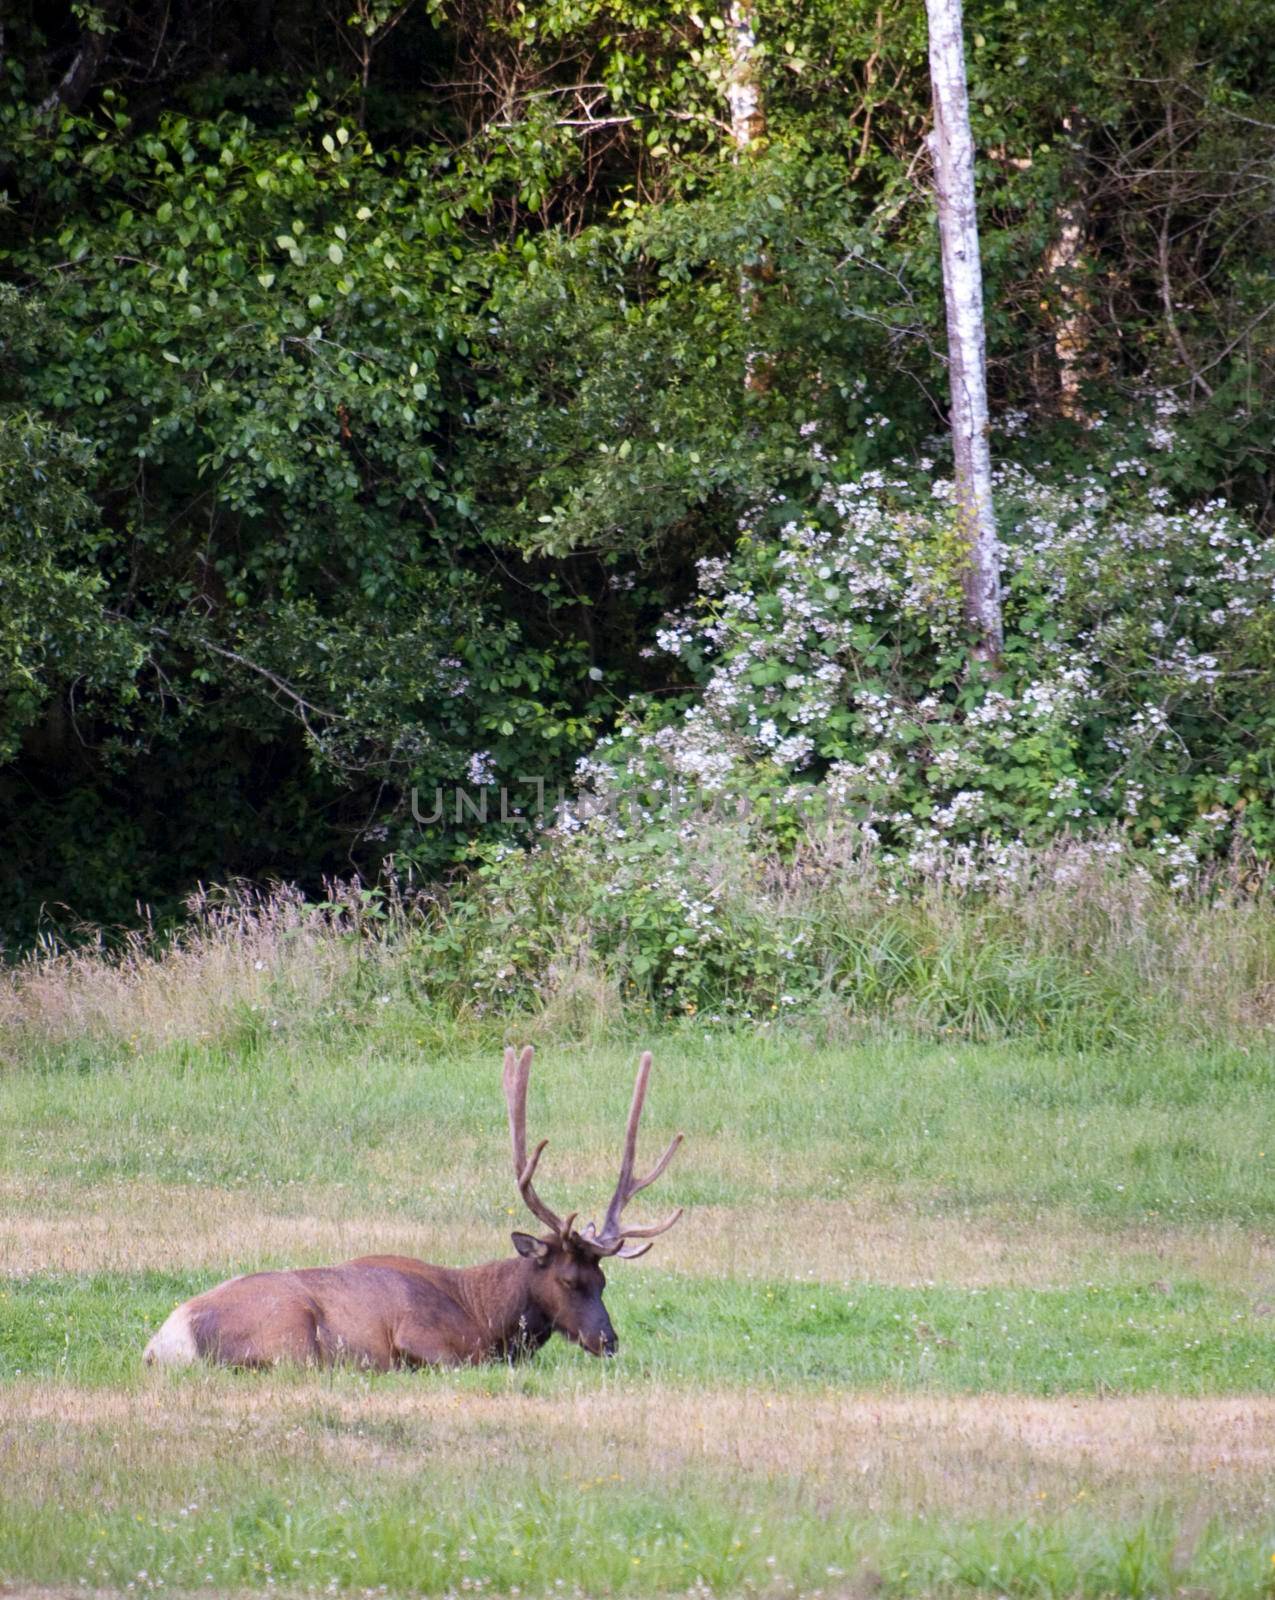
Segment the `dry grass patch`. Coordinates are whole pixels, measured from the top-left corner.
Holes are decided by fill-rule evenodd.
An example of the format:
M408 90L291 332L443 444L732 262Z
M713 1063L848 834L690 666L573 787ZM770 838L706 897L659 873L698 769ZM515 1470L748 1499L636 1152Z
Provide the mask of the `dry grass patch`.
M350 1199L338 1189L309 1190L301 1200L281 1192L276 1209L263 1209L261 1193L244 1190L197 1188L139 1182L102 1185L53 1196L46 1186L13 1182L0 1187L5 1212L0 1218L0 1276L15 1277L69 1272L226 1269L227 1273L286 1262L303 1266L374 1252L408 1253L455 1264L500 1254L501 1234L488 1223L423 1225L405 1220L340 1214Z
M143 1504L197 1476L273 1474L290 1465L320 1475L369 1472L401 1478L445 1464L450 1473L496 1467L519 1475L548 1460L563 1485L583 1492L594 1482L653 1479L686 1472L731 1480L799 1479L827 1514L916 1510L955 1515L1016 1515L1090 1505L1106 1517L1140 1516L1167 1502L1248 1526L1275 1509L1275 1399L1032 1399L1012 1396L910 1397L882 1394L781 1396L763 1390L672 1392L658 1386L635 1393L582 1384L573 1394L543 1397L512 1392L498 1374L484 1393L443 1378L368 1382L360 1378L236 1381L201 1374L192 1381L151 1380L137 1388L86 1391L60 1385L19 1385L6 1393L0 1429L0 1477L52 1497L124 1494Z
M995 1287L1051 1288L1091 1282L1124 1283L1181 1275L1215 1286L1269 1292L1275 1289L1275 1241L1268 1235L1229 1224L1180 1228L1140 1226L1095 1228L1065 1214L1049 1213L1026 1222L1010 1216L983 1213L973 1218L925 1215L880 1201L785 1203L782 1228L758 1230L752 1208L698 1207L689 1223L662 1242L661 1265L681 1272L833 1283L861 1282L905 1286L940 1284L966 1288Z
M1267 1234L1230 1224L1176 1228L1156 1227L1096 1228L1055 1213L1025 1222L1005 1216L932 1217L871 1202L788 1202L782 1230L758 1229L753 1207L700 1206L662 1242L657 1267L688 1275L820 1282L913 1285L1056 1287L1089 1282L1136 1282L1178 1277L1275 1298L1275 1241ZM324 1263L372 1252L404 1253L447 1264L462 1264L506 1254L507 1228L524 1225L518 1208L503 1206L486 1220L434 1221L349 1213L350 1195L332 1186L262 1192L129 1182L55 1189L34 1179L0 1182L0 1277L99 1271L251 1270L264 1265Z
M128 934L110 949L99 932L95 940L71 946L51 944L0 973L0 1054L19 1061L28 1050L92 1040L135 1048L157 1048L173 1042L206 1043L233 1035L253 1013L281 1007L294 1016L328 1003L362 952L342 936L360 924L360 907L353 889L338 890L330 912L316 912L293 887L263 892L239 885L229 890L196 893L187 903L190 918L166 941L159 941L148 927ZM383 959L384 949L378 944L371 955Z

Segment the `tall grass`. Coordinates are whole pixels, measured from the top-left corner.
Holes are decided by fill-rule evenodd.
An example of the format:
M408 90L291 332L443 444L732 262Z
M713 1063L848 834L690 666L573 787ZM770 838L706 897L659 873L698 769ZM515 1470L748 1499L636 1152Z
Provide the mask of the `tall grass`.
M42 1051L128 1054L170 1044L248 1046L273 1033L363 1025L388 1003L410 1007L420 1026L494 1036L515 1015L522 1031L538 1036L598 1037L659 1016L726 1019L768 1027L795 1023L828 1039L869 1032L935 1039L1031 1039L1054 1047L1086 1049L1147 1043L1260 1044L1275 1032L1275 908L1268 892L1230 878L1173 891L1144 871L1086 848L1061 845L1037 852L1001 878L972 884L918 874L905 893L863 852L830 837L808 839L794 856L759 859L724 850L718 862L719 947L709 976L658 982L648 972L652 926L635 931L608 901L604 884L545 852L521 858L494 877L476 877L452 897L344 883L314 904L289 887L201 890L178 928L46 941L0 975L0 1059L25 1060ZM656 944L682 938L673 914L668 928L654 927Z
M940 877L920 881L909 896L887 890L863 854L844 852L836 837L813 845L789 868L773 869L765 890L775 915L804 926L822 963L826 1006L848 1020L894 1019L923 1034L985 1040L1029 1036L1080 1047L1148 1041L1255 1042L1275 1028L1275 907L1267 895L1222 879L1174 891L1148 874L1086 849L1061 845L1034 853L1017 873L975 888Z
M328 899L315 904L290 885L261 889L241 884L200 890L188 900L186 920L160 933L150 924L113 935L102 929L79 930L73 937L46 936L35 950L0 974L0 1057L24 1061L43 1050L88 1047L138 1053L171 1044L239 1046L284 1027L330 1021L335 1011L388 976L399 985L409 976L405 936L408 924L400 898L349 884L330 885Z

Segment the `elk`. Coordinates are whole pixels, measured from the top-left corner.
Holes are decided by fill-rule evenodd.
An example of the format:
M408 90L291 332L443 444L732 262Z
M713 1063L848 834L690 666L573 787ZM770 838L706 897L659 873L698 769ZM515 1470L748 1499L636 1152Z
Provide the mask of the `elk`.
M517 1056L512 1048L505 1051L503 1080L517 1187L527 1209L548 1229L545 1237L513 1231L514 1258L455 1269L394 1255L365 1256L334 1267L262 1272L232 1278L178 1306L145 1348L146 1364L185 1365L202 1360L238 1367L263 1367L289 1362L321 1366L341 1362L382 1371L401 1367L466 1365L495 1360L515 1361L537 1351L556 1331L594 1355L613 1356L618 1342L603 1301L603 1259L639 1257L683 1215L680 1207L660 1224L624 1227L621 1216L628 1202L662 1175L683 1140L679 1132L645 1177L634 1177L637 1140L652 1060L649 1051L641 1055L628 1117L618 1182L601 1226L576 1227L577 1213L561 1217L538 1196L533 1181L547 1139L527 1153L526 1102L533 1052L529 1045Z

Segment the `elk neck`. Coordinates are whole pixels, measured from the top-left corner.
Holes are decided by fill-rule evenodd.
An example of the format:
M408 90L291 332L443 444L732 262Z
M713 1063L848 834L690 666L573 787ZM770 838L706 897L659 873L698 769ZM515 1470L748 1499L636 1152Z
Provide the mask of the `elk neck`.
M550 1320L535 1302L532 1292L532 1273L537 1270L532 1262L514 1257L458 1270L459 1290L465 1309L489 1342L493 1353L526 1353L538 1349L549 1339L553 1330Z

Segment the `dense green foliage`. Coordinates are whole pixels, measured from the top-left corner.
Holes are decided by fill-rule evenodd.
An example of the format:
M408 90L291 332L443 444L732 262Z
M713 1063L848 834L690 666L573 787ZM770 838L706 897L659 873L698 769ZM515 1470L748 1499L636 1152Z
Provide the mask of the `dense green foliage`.
M386 852L431 874L467 851L467 827L414 824L410 794L526 773L562 780L635 694L661 697L704 679L696 660L650 657L659 620L694 594L697 560L730 556L743 518L751 532L733 570L757 583L785 552L774 496L814 526L828 485L942 454L942 311L924 135L929 120L923 9L768 2L756 7L768 143L752 160L733 160L723 97L723 15L626 0L360 2L348 18L302 0L188 8L175 19L101 0L96 5L12 8L1 66L0 569L8 602L0 629L0 796L6 815L1 932L12 941L39 917L127 917L139 895L167 907L200 876L374 872ZM1264 678L1269 591L1233 637L1228 622L1183 631L1194 659L1217 656L1216 696L1158 680L1153 642L1135 635L1146 582L1224 611L1236 595L1192 541L1191 506L1224 497L1263 539L1275 500L1275 347L1269 313L1273 249L1271 1L1053 6L978 0L967 12L994 402L1009 424L997 452L1067 501L1065 474L1155 458L1156 510L1172 520L1172 568L1156 573L1153 541L1133 573L1099 547L1114 525L1100 518L1076 572L1119 589L1087 651L1104 681L1078 736L1041 728L1017 738L1008 765L982 750L942 584L898 615L889 639L847 653L807 778L864 755L863 667L914 702L936 694L944 729L903 788L918 818L977 787L987 803L967 824L1032 839L1078 821L1058 785L1109 786L1102 821L1141 783L1149 803L1138 816L1184 838L1214 804L1246 807L1245 845L1269 853L1272 739ZM1073 586L1059 633L1045 638L1054 551L1011 574L1019 627L1007 697L1044 678L1093 621ZM1149 702L1182 744L1127 763L1103 754ZM1087 426L1059 415L1058 329L1077 317ZM906 559L934 573L951 564L940 519L930 519ZM1055 251L1061 214L1078 219L1079 246L1061 266ZM980 770L949 785L929 775L939 757ZM765 382L743 383L762 351Z

